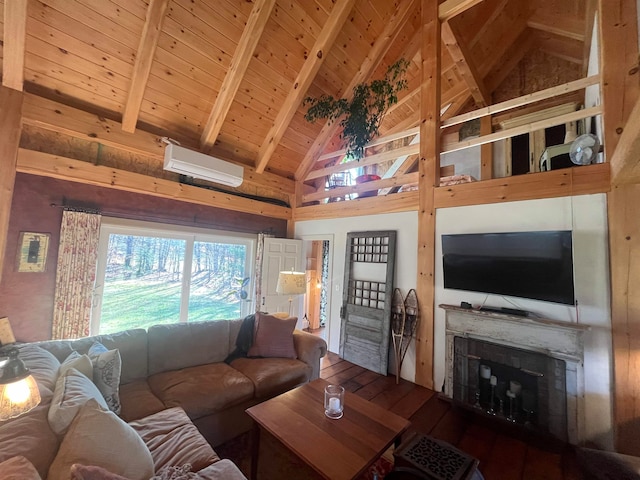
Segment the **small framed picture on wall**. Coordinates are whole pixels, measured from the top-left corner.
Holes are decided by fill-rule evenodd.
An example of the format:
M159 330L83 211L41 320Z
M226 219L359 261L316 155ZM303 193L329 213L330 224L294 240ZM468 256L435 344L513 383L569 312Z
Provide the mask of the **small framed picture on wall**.
M50 233L21 232L19 237L17 266L18 272L44 272L46 267L46 261L50 237Z

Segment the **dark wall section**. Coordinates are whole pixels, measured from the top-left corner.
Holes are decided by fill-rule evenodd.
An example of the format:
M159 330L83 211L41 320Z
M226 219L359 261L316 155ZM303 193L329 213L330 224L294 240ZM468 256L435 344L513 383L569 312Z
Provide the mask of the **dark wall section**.
M10 221L4 269L0 287L0 317L8 316L18 341L32 341L50 339L57 256L62 208L52 208L50 204L92 207L101 210L104 216L118 217L248 233L256 233L267 230L279 237L286 237L286 221L203 206L167 199L19 173L16 178ZM20 232L51 233L45 273L31 273L17 272L17 257Z

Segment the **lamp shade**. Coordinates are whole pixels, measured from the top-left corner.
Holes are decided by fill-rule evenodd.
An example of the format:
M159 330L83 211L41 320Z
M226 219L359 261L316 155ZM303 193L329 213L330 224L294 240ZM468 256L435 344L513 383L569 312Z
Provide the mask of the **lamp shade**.
M18 357L18 349L12 348L7 353L9 359L2 366L2 375L0 378L0 422L15 417L27 412L38 405L41 400L39 389L35 380L24 364Z
M285 295L297 295L306 293L306 280L304 272L286 271L280 271L276 288L277 293Z

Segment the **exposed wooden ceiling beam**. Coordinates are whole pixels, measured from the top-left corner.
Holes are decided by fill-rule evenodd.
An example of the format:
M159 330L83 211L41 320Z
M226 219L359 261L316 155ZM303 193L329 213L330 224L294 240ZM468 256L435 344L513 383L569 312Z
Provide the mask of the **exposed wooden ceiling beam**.
M367 56L343 93L343 98L350 98L354 87L367 79L380 63L411 15L416 5L416 0L403 0L385 26L385 28L374 43ZM316 159L321 155L337 128L337 122L330 123L326 122L301 162L295 174L297 180L304 179L315 163Z
M440 21L444 22L457 15L482 2L484 0L446 0L438 6L438 13Z
M275 4L277 0L256 0L230 64L219 92L201 136L201 147L207 147L214 144L219 134L251 59Z
M560 15L547 13L542 8L538 8L529 19L527 22L527 26L533 29L575 40L582 42L585 40L585 32L584 21L569 14Z
M157 135L138 129L133 133L123 132L119 127L117 122L31 94L26 93L24 97L23 116L23 123L85 140L97 142L101 144L136 154L153 157L159 161L163 161L165 145ZM268 172L258 175L253 167L243 165L244 171L244 183L236 190L241 191L245 190L249 193L256 187L290 193L294 192L294 181ZM189 148L195 148L184 141L183 146Z
M166 10L169 0L150 0L147 10L145 22L137 52L126 103L124 107L122 122L122 129L126 132L133 133L135 130L145 90L151 69Z
M471 53L461 40L461 36L458 31L456 25L448 21L443 23L441 29L442 39L451 56L456 64L461 75L468 86L471 93L476 103L480 106L485 106L490 104L490 96L474 63Z
M3 67L2 70L2 85L6 87L21 91L23 90L24 76L24 64L26 33L27 9L27 0L5 0L4 5Z
M356 0L339 0L334 6L316 41L295 80L275 120L259 150L256 166L256 171L261 174L264 170L290 123L321 66L350 13Z
M289 208L225 193L182 184L173 181L157 178L152 181L145 175L98 165L51 154L20 148L18 152L17 167L17 172L32 174L119 190L133 192L180 201L221 208L241 212L289 220L293 212Z

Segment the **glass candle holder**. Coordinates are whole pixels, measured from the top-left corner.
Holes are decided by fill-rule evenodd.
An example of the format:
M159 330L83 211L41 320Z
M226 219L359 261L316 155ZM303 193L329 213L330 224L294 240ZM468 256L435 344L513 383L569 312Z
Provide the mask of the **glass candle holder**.
M344 393L345 391L343 387L338 385L329 385L325 387L324 396L324 401L325 415L329 418L334 419L338 419L343 416L344 404Z

